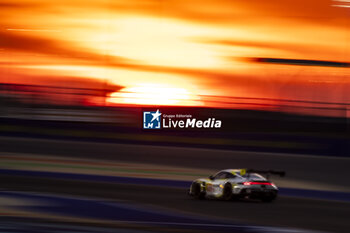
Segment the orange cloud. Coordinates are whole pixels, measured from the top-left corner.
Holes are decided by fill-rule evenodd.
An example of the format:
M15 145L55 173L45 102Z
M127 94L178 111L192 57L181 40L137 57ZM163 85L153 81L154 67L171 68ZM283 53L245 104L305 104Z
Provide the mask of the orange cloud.
M0 4L0 63L1 82L7 82L17 76L34 82L47 76L47 83L53 82L53 77L64 77L102 80L131 89L138 83L158 83L188 90L196 95L211 94L215 95L288 98L318 100L332 99L341 101L348 98L348 87L344 78L349 73L341 68L326 68L318 69L293 66L256 64L241 59L248 57L260 57L294 59L338 61L347 62L348 58L346 53L349 15L347 9L332 6L332 2L324 0L303 1L299 0L286 0L282 2L277 0L239 0L235 1L227 0L112 0L108 1L88 0L67 0L55 1L33 0L3 0ZM337 89L331 89L336 83Z

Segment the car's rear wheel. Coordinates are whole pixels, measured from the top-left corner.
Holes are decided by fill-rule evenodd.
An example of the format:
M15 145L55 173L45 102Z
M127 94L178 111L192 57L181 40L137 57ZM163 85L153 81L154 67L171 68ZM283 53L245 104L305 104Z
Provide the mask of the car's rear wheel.
M224 185L223 191L222 200L229 201L227 200L232 200L233 198L232 189L232 185L228 183Z
M193 183L191 189L192 194L195 199L203 199L205 197L205 193L201 191L201 187L199 183Z

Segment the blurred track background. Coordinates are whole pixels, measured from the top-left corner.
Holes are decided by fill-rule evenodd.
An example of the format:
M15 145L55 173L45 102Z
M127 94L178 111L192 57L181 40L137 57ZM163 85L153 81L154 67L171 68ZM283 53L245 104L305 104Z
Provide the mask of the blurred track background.
M278 111L175 107L159 108L162 112L191 114L202 120L212 116L223 121L222 129L203 130L199 129L147 131L142 129L142 107L79 107L22 103L10 104L7 99L1 110L0 127L0 168L1 190L0 195L2 223L0 230L6 231L8 227L20 233L29 227L35 232L63 231L68 228L80 232L165 232L170 231L197 232L216 232L220 231L241 232L307 232L311 230L327 232L347 232L349 225L347 220L350 215L350 183L348 178L350 174L349 141L347 118L341 117L303 115ZM223 168L245 168L285 170L288 175L284 178L271 178L281 189L281 196L275 203L267 204L251 201L236 202L204 201L193 200L186 195L191 180L200 177L205 177Z

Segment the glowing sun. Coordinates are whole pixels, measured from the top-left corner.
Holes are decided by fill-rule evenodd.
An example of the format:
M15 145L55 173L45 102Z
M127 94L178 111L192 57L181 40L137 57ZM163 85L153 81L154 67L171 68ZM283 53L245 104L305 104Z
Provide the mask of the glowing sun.
M151 84L145 84L136 86L124 88L117 92L112 93L107 100L107 102L117 104L125 104L148 105L157 105L180 106L194 106L203 105L198 96L192 94L187 90L183 88L171 87L163 85Z

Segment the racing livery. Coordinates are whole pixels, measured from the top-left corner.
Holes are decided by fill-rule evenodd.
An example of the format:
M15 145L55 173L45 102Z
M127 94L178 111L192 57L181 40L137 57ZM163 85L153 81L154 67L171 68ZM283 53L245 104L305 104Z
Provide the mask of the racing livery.
M276 185L268 180L269 175L272 174L284 176L286 172L269 170L267 171L261 171L250 169L225 169L207 178L201 178L193 181L188 194L197 199L210 198L228 200L243 198L254 199L259 199L265 202L270 202L277 198L278 190ZM266 174L267 178L264 177L257 173Z

